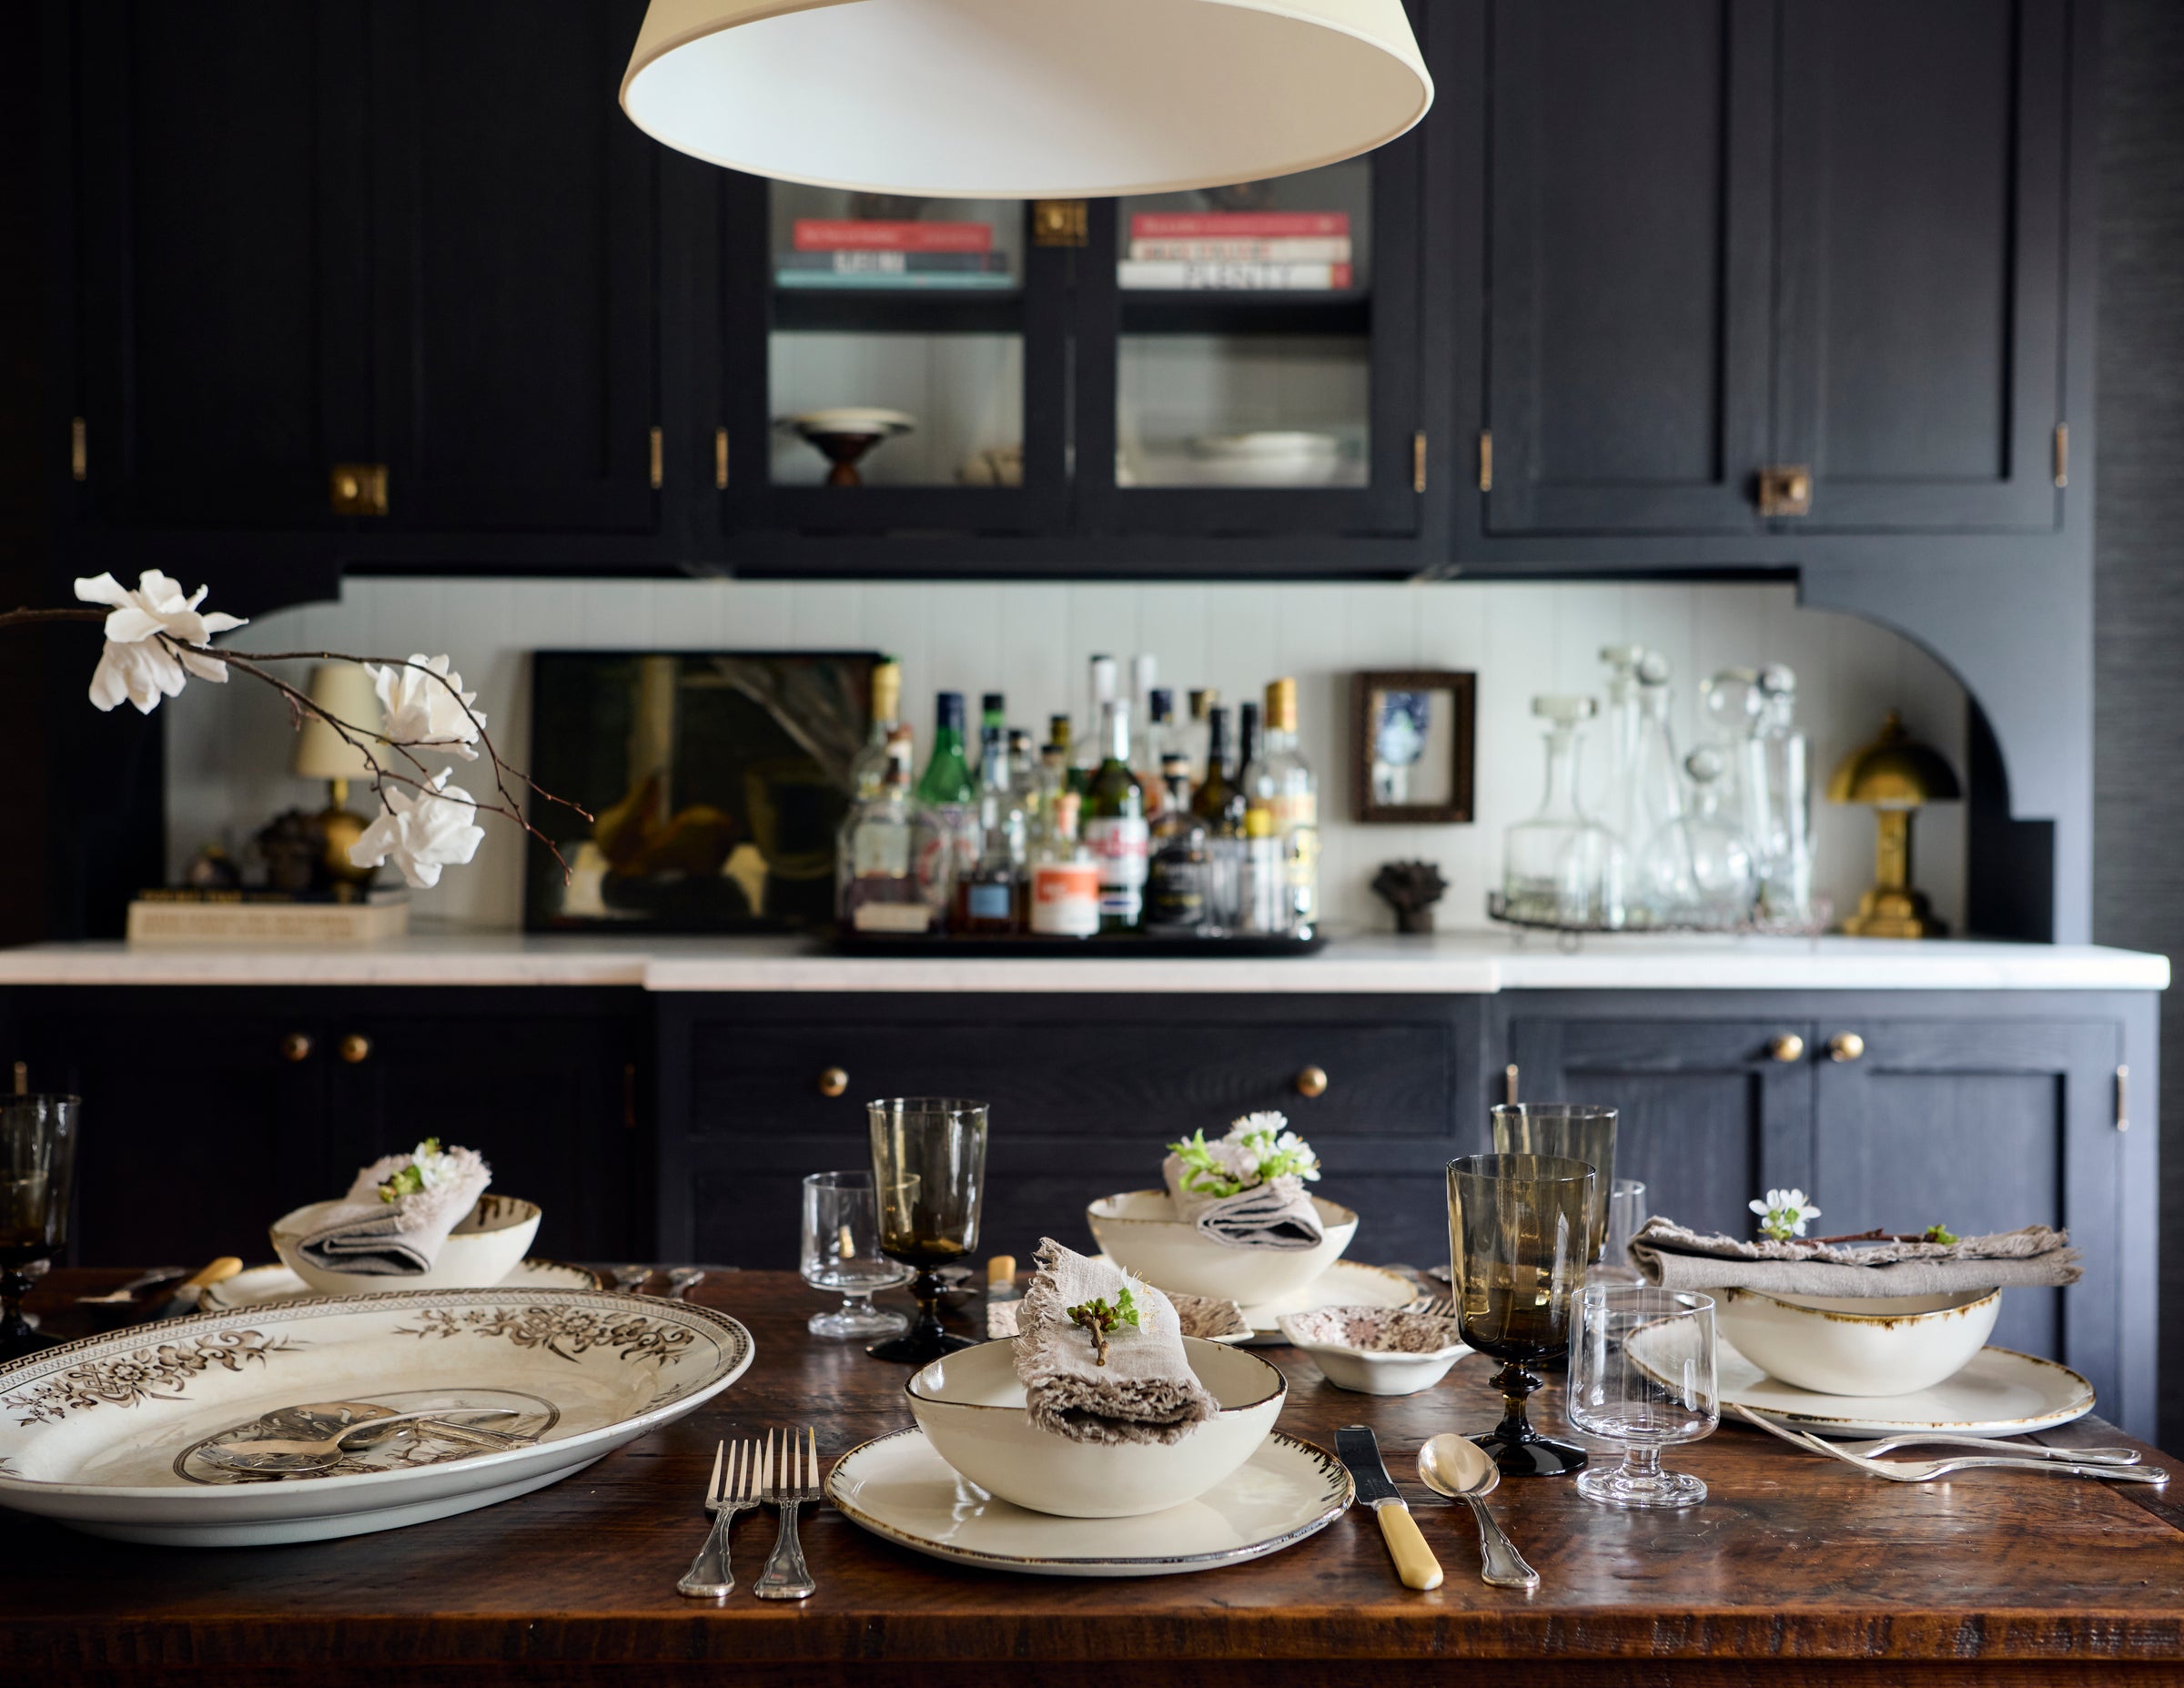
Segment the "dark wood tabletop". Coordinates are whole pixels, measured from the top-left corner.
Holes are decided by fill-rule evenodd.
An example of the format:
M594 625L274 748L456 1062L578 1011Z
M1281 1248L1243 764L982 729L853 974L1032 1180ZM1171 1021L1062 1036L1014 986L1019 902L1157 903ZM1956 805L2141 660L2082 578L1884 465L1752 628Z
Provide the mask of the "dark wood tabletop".
M1429 1434L1489 1426L1499 1404L1475 1356L1430 1392L1388 1400L1334 1390L1304 1354L1269 1349L1292 1384L1280 1428L1330 1448L1340 1423L1370 1423L1448 1575L1438 1591L1400 1587L1372 1517L1357 1507L1312 1539L1259 1562L1190 1575L1115 1581L1034 1578L950 1566L873 1538L825 1506L808 1512L802 1538L820 1591L803 1604L757 1602L745 1577L725 1606L689 1602L672 1590L703 1539L702 1495L717 1440L775 1426L814 1424L825 1459L906 1423L902 1371L804 1329L819 1299L791 1273L715 1275L694 1295L749 1326L758 1352L746 1376L697 1412L546 1490L470 1513L383 1533L279 1548L180 1550L112 1543L14 1513L0 1527L0 1683L545 1683L1041 1684L1118 1688L1141 1683L1387 1688L1391 1664L1471 1684L2102 1683L2184 1682L2184 1491L1987 1471L1932 1487L1888 1484L1736 1426L1673 1454L1712 1490L1698 1510L1669 1516L1605 1510L1556 1479L1503 1484L1491 1504L1542 1581L1530 1594L1483 1585L1471 1520L1415 1482L1414 1453ZM68 1329L74 1294L116 1284L121 1272L55 1271L32 1303ZM753 1572L772 1538L772 1519L744 1518L735 1537L738 1567ZM2091 1418L2042 1438L2057 1446L2129 1440ZM1552 1385L1534 1403L1542 1423L1560 1422Z

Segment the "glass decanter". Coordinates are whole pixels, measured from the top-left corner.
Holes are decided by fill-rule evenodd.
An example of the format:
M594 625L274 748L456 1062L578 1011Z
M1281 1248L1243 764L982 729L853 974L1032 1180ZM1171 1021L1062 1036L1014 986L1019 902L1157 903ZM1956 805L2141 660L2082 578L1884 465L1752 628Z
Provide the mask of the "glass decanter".
M1754 774L1764 784L1766 801L1766 830L1759 850L1761 876L1758 898L1761 915L1772 921L1803 924L1812 919L1814 905L1812 824L1808 736L1795 726L1795 676L1788 667L1776 663L1764 668L1759 675L1764 705L1754 752Z
M1668 717L1673 696L1670 663L1661 652L1648 652L1639 662L1639 735L1633 779L1633 814L1626 842L1633 860L1633 874L1636 883L1635 904L1629 924L1651 924L1667 918L1644 869L1647 844L1684 814L1684 777Z
M1534 698L1532 712L1545 724L1547 782L1542 807L1533 817L1511 826L1505 833L1503 889L1506 914L1512 919L1569 926L1596 926L1604 924L1606 877L1615 844L1612 834L1584 813L1577 794L1579 734L1582 726L1598 713L1597 701L1587 696L1550 695Z
M1603 874L1603 924L1613 928L1643 922L1643 902L1636 878L1637 861L1647 834L1642 827L1638 778L1643 738L1639 669L1647 653L1641 645L1613 645L1602 648L1599 658L1608 670L1603 718L1605 755L1595 810L1611 837Z
M1664 921L1713 927L1733 927L1751 918L1758 880L1753 853L1744 830L1723 812L1723 783L1727 763L1720 750L1705 745L1691 753L1684 763L1692 785L1690 812L1660 830L1648 848L1645 865L1648 885Z

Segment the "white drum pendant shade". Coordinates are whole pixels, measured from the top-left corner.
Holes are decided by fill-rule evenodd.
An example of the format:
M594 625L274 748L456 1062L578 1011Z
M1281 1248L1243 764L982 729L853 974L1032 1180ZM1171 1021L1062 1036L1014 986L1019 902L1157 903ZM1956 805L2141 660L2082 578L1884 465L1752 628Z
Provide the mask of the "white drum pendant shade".
M1403 134L1426 113L1433 90L1400 0L652 0L622 86L622 106L640 127L666 146L723 166L774 178L858 190L946 197L1081 197L1185 189L1277 177L1354 157Z

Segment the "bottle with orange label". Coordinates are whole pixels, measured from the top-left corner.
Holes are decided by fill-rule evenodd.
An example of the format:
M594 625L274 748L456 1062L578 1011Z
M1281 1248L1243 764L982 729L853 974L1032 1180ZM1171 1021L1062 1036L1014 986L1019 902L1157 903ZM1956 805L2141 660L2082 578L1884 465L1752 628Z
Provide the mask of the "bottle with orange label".
M1029 925L1033 933L1055 936L1091 937L1098 932L1100 924L1100 876L1098 864L1078 836L1079 795L1064 790L1052 799L1050 818L1032 868Z
M1299 747L1296 682L1283 677L1267 685L1264 725L1256 754L1246 768L1241 781L1248 804L1245 819L1247 880L1240 911L1242 930L1298 937L1311 937L1318 923L1318 839L1315 776Z

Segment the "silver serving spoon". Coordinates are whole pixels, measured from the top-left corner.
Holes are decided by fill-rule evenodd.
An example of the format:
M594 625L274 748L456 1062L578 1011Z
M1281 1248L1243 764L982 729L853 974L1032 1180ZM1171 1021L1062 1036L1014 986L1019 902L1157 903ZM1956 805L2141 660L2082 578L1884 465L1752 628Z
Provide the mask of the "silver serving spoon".
M341 1427L329 1435L317 1438L247 1438L240 1440L206 1444L199 1451L210 1463L239 1471L302 1471L338 1462L344 1456L344 1443L366 1432L380 1432L398 1423L439 1419L449 1412L490 1416L519 1416L518 1410L495 1407L457 1407L379 1414ZM517 1439L503 1439L511 1445L517 1445Z
M1443 1433L1429 1440L1421 1449L1417 1460L1418 1476L1425 1486L1446 1498L1468 1501L1479 1530L1482 1563L1481 1579L1491 1585L1528 1589L1537 1587L1541 1578L1515 1549L1486 1507L1483 1497L1498 1486L1499 1471L1482 1449L1464 1436Z

